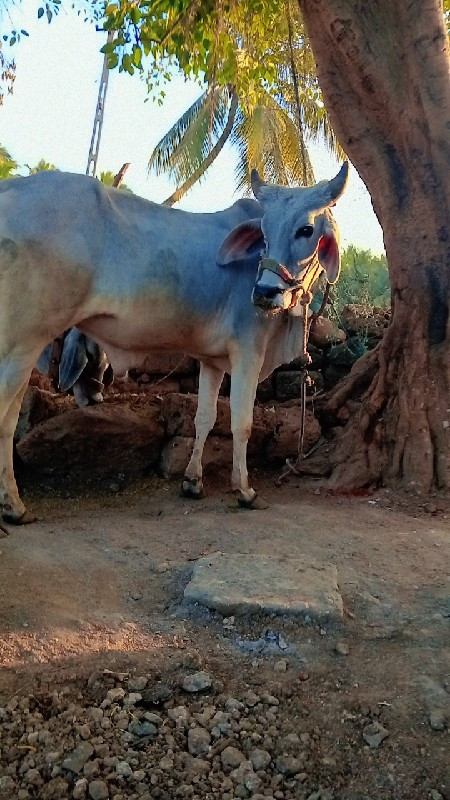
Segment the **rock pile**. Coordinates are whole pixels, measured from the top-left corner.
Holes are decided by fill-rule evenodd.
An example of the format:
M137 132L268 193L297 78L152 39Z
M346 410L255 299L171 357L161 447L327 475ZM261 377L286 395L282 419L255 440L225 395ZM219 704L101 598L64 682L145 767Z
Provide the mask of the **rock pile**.
M14 696L0 710L2 730L2 774L0 778L0 798L27 800L38 797L42 800L108 800L173 800L177 798L205 798L269 800L290 800L299 796L306 797L317 788L311 769L311 756L317 749L317 736L312 732L294 732L286 723L284 710L285 692L278 686L279 692L243 690L242 696L234 697L224 693L207 673L192 674L180 680L180 687L160 685L147 676L103 670L92 674L78 693L66 686L44 695ZM332 800L333 792L322 787L320 798Z

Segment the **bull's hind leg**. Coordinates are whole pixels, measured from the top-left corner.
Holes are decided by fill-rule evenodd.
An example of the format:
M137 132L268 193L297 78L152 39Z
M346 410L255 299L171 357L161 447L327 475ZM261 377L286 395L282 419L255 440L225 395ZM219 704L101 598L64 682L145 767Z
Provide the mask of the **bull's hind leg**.
M196 437L192 454L182 484L182 492L185 496L197 499L203 496L202 469L202 457L205 443L208 435L214 425L217 414L217 403L219 391L224 375L223 371L202 363L200 367L198 399L198 405L195 420Z
M23 398L31 372L32 366L25 369L22 363L20 370L14 361L4 360L0 364L0 503L4 521L16 524L24 524L35 520L27 512L23 503L20 499L14 475L13 460L13 439Z

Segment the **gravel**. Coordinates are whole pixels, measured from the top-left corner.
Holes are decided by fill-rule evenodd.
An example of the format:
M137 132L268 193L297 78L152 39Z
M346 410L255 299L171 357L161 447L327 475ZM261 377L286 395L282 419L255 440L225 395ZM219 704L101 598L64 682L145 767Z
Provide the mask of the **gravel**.
M365 708L359 713L343 709L339 739L332 738L317 727L301 703L293 716L291 703L305 688L297 670L294 687L290 689L288 676L267 679L252 688L248 684L227 693L220 681L206 672L188 674L188 685L198 687L195 691L186 690L186 679L172 675L174 687L158 682L150 675L133 676L104 670L83 681L12 699L0 711L2 734L2 773L0 779L0 800L185 800L236 800L289 800L339 797L345 761L354 753L377 749L390 732ZM353 726L352 751L345 740L349 726Z

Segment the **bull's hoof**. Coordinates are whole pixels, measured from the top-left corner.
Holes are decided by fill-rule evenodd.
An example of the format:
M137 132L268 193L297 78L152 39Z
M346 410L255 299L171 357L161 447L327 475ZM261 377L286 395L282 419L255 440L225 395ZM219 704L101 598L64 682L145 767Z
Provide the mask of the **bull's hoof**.
M3 521L11 525L24 525L31 524L37 521L37 517L27 510L20 516L15 515L8 511L3 511Z
M238 503L241 508L249 510L263 510L268 508L269 504L257 495L255 495L252 499L248 499L242 496L238 496Z
M181 486L181 493L184 497L197 500L202 499L205 495L203 484L199 481L187 479L184 479Z

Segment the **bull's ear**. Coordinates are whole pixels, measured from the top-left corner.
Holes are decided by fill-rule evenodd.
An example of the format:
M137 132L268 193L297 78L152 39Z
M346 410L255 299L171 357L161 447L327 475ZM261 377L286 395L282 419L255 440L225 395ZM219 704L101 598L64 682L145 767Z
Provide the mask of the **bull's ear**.
M324 217L321 236L318 247L318 256L319 262L325 271L328 283L333 284L337 282L340 272L340 258L339 235L338 227L329 211Z
M61 358L59 369L59 384L61 391L67 391L77 381L88 361L86 351L86 340L84 334L75 328L72 328L65 338Z
M261 229L261 219L253 219L240 224L233 229L223 242L219 250L217 260L218 265L222 267L233 265L242 262L251 260L254 261L260 254L264 246L264 238Z

